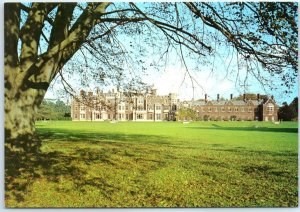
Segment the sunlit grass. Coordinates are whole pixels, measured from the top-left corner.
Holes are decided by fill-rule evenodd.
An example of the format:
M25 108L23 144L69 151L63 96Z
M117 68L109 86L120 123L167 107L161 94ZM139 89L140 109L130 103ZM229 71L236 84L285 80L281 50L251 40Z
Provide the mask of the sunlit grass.
M26 186L16 193L17 187L6 192L6 207L13 207L250 207L261 206L272 207L277 206L288 207L294 207L298 205L298 158L298 132L297 123L283 123L279 125L262 122L199 122L184 124L176 122L150 123L121 122L114 124L106 122L38 122L37 127L39 134L43 140L41 160L34 170L35 175L24 175L15 180L16 184L22 184L27 176Z

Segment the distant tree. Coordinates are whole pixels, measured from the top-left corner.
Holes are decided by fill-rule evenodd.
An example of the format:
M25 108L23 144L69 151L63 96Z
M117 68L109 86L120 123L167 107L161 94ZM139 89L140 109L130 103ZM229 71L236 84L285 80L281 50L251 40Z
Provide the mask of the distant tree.
M180 120L186 121L195 120L197 119L197 115L196 111L193 110L189 108L180 108L177 112L177 119Z
M252 100L256 100L257 98L257 94L250 93L246 93L245 95L245 99ZM235 97L232 99L239 100L243 100L244 98L244 94L243 94L241 95L240 95L236 97Z
M298 97L297 97L289 104L289 106L287 102L283 102L282 106L278 108L278 119L280 120L287 121L298 120Z
M59 100L58 100L54 103L51 101L43 100L43 101L38 109L38 110L35 116L36 118L36 120L61 120L70 119L70 106L66 105L63 101Z
M298 120L298 97L295 97L293 101L292 101L289 106L290 108L291 116L292 118L290 119L294 120Z

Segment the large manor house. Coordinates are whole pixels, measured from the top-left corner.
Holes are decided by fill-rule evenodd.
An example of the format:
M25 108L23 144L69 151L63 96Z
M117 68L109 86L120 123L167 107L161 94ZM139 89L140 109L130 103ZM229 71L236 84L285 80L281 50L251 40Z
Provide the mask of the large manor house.
M269 97L265 95L260 96L258 93L256 99L247 99L245 93L241 100L234 99L232 93L229 100L220 99L218 94L215 100L208 99L206 94L204 100L180 101L175 93L171 93L163 96L157 94L154 88L145 94L118 92L113 90L106 93L99 90L96 92L86 92L81 90L79 95L72 98L71 107L71 115L73 121L102 121L106 120L127 121L173 121L178 120L178 114L180 110L189 109L193 110L196 115L196 120L227 121L231 120L246 121L254 120L263 121L278 121L278 107L273 97ZM182 121L186 119L184 117Z

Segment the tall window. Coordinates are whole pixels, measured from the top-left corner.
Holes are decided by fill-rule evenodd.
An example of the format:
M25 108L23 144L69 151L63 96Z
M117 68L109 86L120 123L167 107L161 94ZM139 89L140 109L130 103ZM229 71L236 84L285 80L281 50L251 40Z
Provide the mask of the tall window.
M167 115L166 113L164 119L166 119L167 121L168 117L168 113Z
M143 119L143 114L137 114L137 119Z
M269 114L273 114L274 110L274 105L272 103L268 103L267 106L267 108L266 109Z
M80 109L80 111L85 111L85 106L81 106Z
M156 110L161 110L161 106L156 106Z
M161 120L161 114L156 114L156 120Z

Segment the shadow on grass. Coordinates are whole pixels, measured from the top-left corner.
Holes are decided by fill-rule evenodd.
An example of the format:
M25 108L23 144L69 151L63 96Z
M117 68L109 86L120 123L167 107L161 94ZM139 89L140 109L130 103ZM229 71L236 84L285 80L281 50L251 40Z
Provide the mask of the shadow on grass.
M83 131L79 131L59 129L54 130L50 128L43 128L38 130L39 137L43 140L69 141L74 142L87 142L93 144L113 144L117 146L122 146L129 143L139 144L156 145L167 145L173 142L167 140L170 138L164 136L149 135L139 134L134 134L112 133L100 133L102 132L92 133Z
M298 153L297 152L287 151L279 152L263 150L252 150L241 147L237 147L233 148L229 148L217 149L214 150L225 152L231 152L236 154L247 155L260 155L278 157L284 156L285 157L298 157Z
M141 164L141 173L146 172L149 170L157 169L165 165L165 162L158 159L149 158L145 155L150 154L159 155L159 151L152 145L168 145L166 138L158 136L140 135L111 134L97 133L75 132L56 129L44 129L39 131L39 136L43 142L57 142L62 141L67 143L69 151L65 152L61 150L63 146L59 147L58 151L41 152L37 154L30 153L12 152L6 149L5 158L5 199L14 199L18 202L25 201L26 193L30 185L38 179L45 179L49 181L57 183L63 178L73 183L72 189L76 189L85 194L87 186L92 186L109 199L112 192L119 190L118 186L110 184L106 179L99 176L92 177L87 174L90 165L97 164L102 164L106 166L112 166L125 169L131 168L125 165L116 164L113 156L117 154L121 157L127 157L136 164ZM88 144L78 148L77 141ZM100 148L92 149L96 145L104 148ZM142 156L136 155L135 149ZM89 148L89 143L94 145ZM74 148L70 148L74 142ZM148 145L145 148L145 142Z
M290 133L298 133L298 128L276 128L260 127L256 126L248 127L222 127L218 125L214 124L211 125L214 127L190 127L186 129L194 129L213 130L217 130L234 131L252 131L263 132L267 132Z

